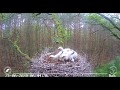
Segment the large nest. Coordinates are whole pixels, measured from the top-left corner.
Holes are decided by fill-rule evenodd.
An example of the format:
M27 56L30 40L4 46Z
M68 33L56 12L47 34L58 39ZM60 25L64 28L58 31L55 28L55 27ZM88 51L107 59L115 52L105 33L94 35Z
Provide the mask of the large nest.
M49 77L88 77L92 76L91 73L92 70L91 67L90 63L88 62L85 56L79 55L78 56L77 60L74 62L69 61L65 61L53 60L48 57L50 56L48 55L57 53L57 51L51 52L48 50L50 49L45 49L42 53L37 55L37 56L33 58L30 70L31 73L35 73L44 74L44 76Z

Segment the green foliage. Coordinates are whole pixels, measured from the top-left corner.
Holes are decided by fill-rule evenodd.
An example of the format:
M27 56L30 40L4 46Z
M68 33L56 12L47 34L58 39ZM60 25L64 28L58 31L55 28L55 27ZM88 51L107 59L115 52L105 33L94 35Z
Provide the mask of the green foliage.
M110 70L112 69L110 68L115 66L117 70L116 72L118 73L114 74L118 77L120 77L120 56L118 56L110 62L106 64L102 65L98 67L93 71L96 73L108 73L106 74L104 75L100 74L96 75L99 76L104 77L102 76L108 77L108 74L111 74L109 73L113 71Z
M70 37L70 32L69 32L61 25L60 21L57 16L56 14L52 13L52 15L56 28L57 32L55 36L54 38L53 36L53 42L55 42L63 45L64 41L68 40Z
M120 29L120 24L119 26L120 21L118 21L114 19L114 15L112 16L111 17L108 13L106 17L105 13L104 15L102 14L103 15L102 17L100 13L100 15L95 13L93 13L91 14L86 15L86 17L88 21L88 23L95 25L100 25L107 30L110 30L108 31L112 33L111 34L115 37L120 40L120 33L119 35ZM117 17L118 19L120 18L118 17ZM107 19L106 20L106 18L107 18Z
M56 43L63 43L63 40L60 38L56 36L55 38L54 36L52 41Z
M0 13L0 21L4 22L3 23L8 21L12 19L11 18L16 14L14 13Z
M97 14L95 13L91 13L93 14L89 14L88 13L87 18L91 24L92 21L92 23L96 23L100 25L103 25L109 28L114 28L111 23Z

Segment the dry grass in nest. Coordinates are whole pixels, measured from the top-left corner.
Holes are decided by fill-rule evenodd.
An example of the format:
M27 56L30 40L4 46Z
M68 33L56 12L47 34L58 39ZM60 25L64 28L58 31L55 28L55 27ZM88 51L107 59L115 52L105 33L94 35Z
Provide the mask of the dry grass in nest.
M37 55L37 56L33 58L33 61L31 65L30 72L33 73L42 73L40 74L44 73L46 77L88 77L92 76L91 73L92 71L90 63L87 61L85 56L78 55L78 59L75 62L67 61L51 60L53 59L49 58L49 55L54 54L55 54L59 51L51 52L48 51L50 50L46 48L42 53Z

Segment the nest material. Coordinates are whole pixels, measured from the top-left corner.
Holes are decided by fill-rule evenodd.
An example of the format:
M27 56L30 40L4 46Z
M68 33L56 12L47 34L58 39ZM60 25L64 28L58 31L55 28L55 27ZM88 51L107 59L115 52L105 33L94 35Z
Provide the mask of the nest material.
M87 62L86 57L79 55L78 56L77 60L74 61L76 62L67 61L51 60L53 59L49 58L49 55L57 53L57 51L53 52L51 52L50 54L49 49L45 49L42 53L38 55L34 58L33 57L33 61L30 68L30 72L33 73L38 73L42 75L43 74L45 75L43 76L50 77L88 77L92 76L91 74L92 68L91 70L91 66L89 62Z

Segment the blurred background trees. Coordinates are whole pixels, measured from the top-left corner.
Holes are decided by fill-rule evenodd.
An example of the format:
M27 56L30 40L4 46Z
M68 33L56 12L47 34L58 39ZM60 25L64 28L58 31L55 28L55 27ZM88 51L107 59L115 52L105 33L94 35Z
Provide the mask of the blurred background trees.
M113 59L118 56L120 56L120 48L119 50L120 44L120 14L118 13L1 13L0 16L0 69L1 69L0 73L2 73L4 67L6 66L10 66L13 70L15 72L26 72L26 63L29 61L26 59L31 59L35 54L40 53L43 49L47 47L50 48L55 49L59 46L67 47L71 48L75 50L79 53L85 53L87 56L89 61L90 61L94 68L103 64L107 63Z

